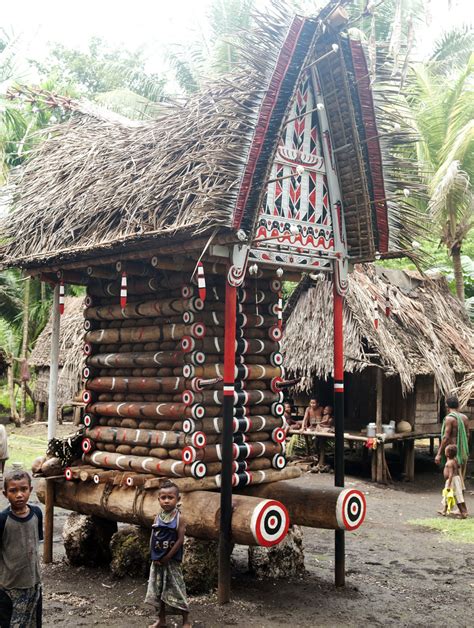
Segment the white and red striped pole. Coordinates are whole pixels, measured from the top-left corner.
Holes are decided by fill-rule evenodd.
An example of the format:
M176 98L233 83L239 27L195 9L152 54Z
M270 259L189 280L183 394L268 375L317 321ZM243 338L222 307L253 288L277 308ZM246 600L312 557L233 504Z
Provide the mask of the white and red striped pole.
M199 298L204 302L206 298L206 283L205 279L204 268L202 262L198 262L197 267L197 279L199 294Z
M127 276L125 271L123 272L122 273L121 279L120 298L120 305L122 309L126 307L127 303Z
M378 305L376 297L373 297L373 314L374 326L376 330L378 330L379 324L378 309Z
M64 315L65 303L65 289L64 282L60 280L59 287L59 311L60 315Z
M278 327L281 331L282 327L282 317L283 301L283 297L282 292L279 292L278 299L277 311L278 323Z

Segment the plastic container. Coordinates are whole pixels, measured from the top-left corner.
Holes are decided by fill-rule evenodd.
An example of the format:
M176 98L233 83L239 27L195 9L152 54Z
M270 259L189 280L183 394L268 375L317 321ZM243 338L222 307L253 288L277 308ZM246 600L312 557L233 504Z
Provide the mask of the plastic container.
M372 422L367 425L367 436L368 438L372 438L376 436L376 423Z
M395 433L395 427L390 424L383 424L382 427L382 432L387 436L393 436Z

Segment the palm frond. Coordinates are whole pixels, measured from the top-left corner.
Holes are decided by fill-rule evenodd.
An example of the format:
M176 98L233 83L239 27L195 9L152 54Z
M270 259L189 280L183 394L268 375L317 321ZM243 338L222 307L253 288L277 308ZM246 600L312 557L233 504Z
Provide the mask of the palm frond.
M452 68L453 65L459 66L465 64L471 53L474 47L474 31L470 25L462 25L456 27L449 31L443 33L439 39L435 42L433 51L430 57L430 62L435 63L440 67L444 69Z

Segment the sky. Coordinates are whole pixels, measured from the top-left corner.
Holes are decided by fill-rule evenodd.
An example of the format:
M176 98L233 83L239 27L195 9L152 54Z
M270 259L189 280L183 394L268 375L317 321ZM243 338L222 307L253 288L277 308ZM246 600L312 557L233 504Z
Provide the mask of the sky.
M89 39L96 34L112 45L123 45L129 49L144 48L149 60L148 71L164 71L164 51L171 43L185 43L195 29L204 28L206 20L206 12L211 0L103 0L83 0L73 5L66 3L62 0L20 0L16 2L3 2L0 14L0 26L10 33L21 36L22 51L25 57L41 59L46 55L48 41L58 41L70 47L84 49ZM424 0L432 16L431 24L425 26L419 37L418 48L427 51L443 28L453 24L459 24L472 17L472 0ZM321 1L306 0L302 2L308 9L320 5ZM268 0L256 0L260 5Z

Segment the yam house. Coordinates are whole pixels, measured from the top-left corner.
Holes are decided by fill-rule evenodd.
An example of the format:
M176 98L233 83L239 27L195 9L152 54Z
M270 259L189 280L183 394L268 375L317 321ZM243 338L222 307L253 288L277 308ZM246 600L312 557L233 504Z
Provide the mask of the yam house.
M340 3L333 1L314 17L289 16L286 9L274 7L239 38L239 61L233 73L209 83L199 93L169 105L156 120L130 121L43 91L20 90L23 99L70 111L69 120L48 130L31 159L11 181L12 209L2 227L0 262L55 284L49 386L49 434L53 438L56 415L59 343L64 291L69 283L86 286L84 344L76 359L83 362L84 418L81 451L71 451L57 462L66 469L66 480L48 480L40 484L48 521L54 504L110 519L150 525L156 513L157 488L165 477L172 477L180 487L189 536L220 541L220 600L228 598L231 543L274 545L285 537L290 522L336 529L338 584L343 582L343 534L361 524L366 510L363 493L344 488L343 455L338 456L334 490L320 495L315 487L297 501L298 488L280 481L298 476L296 467L287 467L282 426L284 375L281 365L281 281L300 278L302 271L324 274L334 285L335 314L336 416L336 450L342 455L342 311L348 263L402 255L411 246L419 189L416 165L402 158L400 146L412 140L403 112L393 108L391 76L383 62L369 71L363 45ZM50 534L45 545L46 560L51 558ZM50 472L55 461L48 460L40 470Z
M58 420L62 421L64 410L72 408L75 422L79 423L80 409L83 405L80 396L83 388L82 377L82 361L80 357L82 353L84 329L83 297L66 296L64 302L64 310L61 320L59 336L57 399L57 410ZM29 363L33 367L35 374L34 398L36 407L36 420L43 420L46 415L49 396L50 369L51 363L51 345L53 322L53 317L50 317L49 321L37 339L33 350L29 357Z
M444 277L425 278L416 272L393 270L366 264L357 266L350 275L344 310L344 330L345 430L356 435L379 419L382 425L405 423L398 428L404 431L407 439L439 436L444 410L444 397L456 391L466 375L471 374L474 366L473 330L465 310L457 298L452 295ZM325 323L332 317L332 291L328 281L311 280L308 276L297 287L285 310L286 324L282 344L286 375L302 378L294 391L294 400L298 406L305 407L309 394L314 394L323 402L331 400L332 378L332 328ZM474 419L474 408L467 403L463 411ZM465 387L464 402L469 396Z

